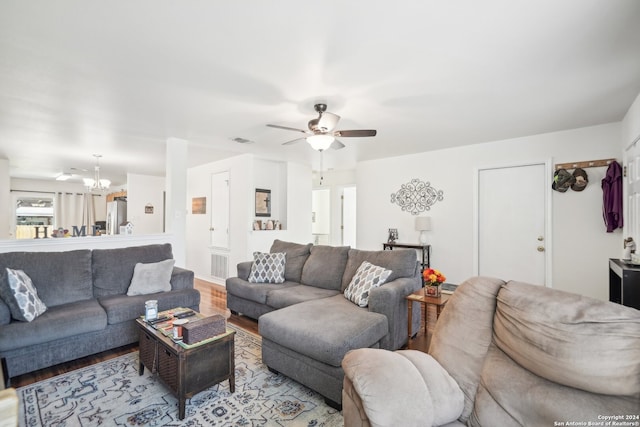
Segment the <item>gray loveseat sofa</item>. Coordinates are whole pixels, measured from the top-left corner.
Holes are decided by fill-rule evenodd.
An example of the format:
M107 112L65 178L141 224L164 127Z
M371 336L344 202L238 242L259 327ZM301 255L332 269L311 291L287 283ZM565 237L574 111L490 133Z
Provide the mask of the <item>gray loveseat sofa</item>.
M238 277L226 279L227 307L233 312L259 319L259 330L262 337L262 360L270 369L288 376L322 394L330 405L337 406L341 405L343 373L341 360L349 350L366 347L396 350L407 342L407 302L404 297L421 288L421 280L415 252L410 250L376 251L365 251L342 247L304 245L276 240L270 249L271 253L286 252L285 282L277 284L250 283L248 279L252 262L238 264ZM343 294L363 260L392 271L383 285L370 291L368 307L361 307L346 299ZM419 307L415 305L414 322L413 331L419 328Z
M200 293L194 287L194 272L173 266L170 291L142 295L128 296L127 292L137 263L150 264L173 258L171 244L156 244L143 246L113 249L78 250L59 252L13 252L0 254L0 280L7 281L6 268L25 271L37 290L38 296L47 307L45 312L30 322L13 320L9 307L0 298L0 358L5 359L9 378L39 369L136 342L139 336L134 320L145 312L145 300L157 299L159 311L180 306L198 310L200 301Z
M640 310L551 289L512 281L508 283L498 279L475 277L459 286L446 305L436 325L428 354L411 350L389 351L362 349L349 352L342 362L345 372L343 406L345 426L486 426L638 425L640 413Z

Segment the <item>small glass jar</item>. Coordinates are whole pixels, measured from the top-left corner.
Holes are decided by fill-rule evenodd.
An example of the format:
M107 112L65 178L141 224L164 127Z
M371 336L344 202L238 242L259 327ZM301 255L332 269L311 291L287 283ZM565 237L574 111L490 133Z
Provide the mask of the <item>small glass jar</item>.
M158 315L158 307L157 300L149 300L145 302L145 321L149 321L157 319Z

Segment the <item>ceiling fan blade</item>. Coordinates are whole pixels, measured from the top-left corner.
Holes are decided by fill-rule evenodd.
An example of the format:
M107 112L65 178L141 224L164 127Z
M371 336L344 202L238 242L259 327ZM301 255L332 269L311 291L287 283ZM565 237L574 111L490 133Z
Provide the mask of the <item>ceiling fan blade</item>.
M282 145L292 145L301 141L305 140L304 136L303 138L298 138L282 143Z
M309 133L309 131L300 129L283 126L271 124L267 124L266 126L280 129L289 130L304 133Z
M376 130L366 130L362 129L364 130L343 130L335 131L333 134L338 137L369 137L376 136L377 132Z
M331 145L330 148L336 149L341 149L345 147L345 145L341 142L336 139Z

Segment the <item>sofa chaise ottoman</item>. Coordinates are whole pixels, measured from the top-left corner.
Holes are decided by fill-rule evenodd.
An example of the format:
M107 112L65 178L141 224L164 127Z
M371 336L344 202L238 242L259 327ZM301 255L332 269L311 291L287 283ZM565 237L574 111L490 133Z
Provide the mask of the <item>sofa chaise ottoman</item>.
M366 347L396 350L407 342L407 305L405 297L422 286L416 254L413 250L366 251L342 247L304 245L276 240L269 251L273 254L285 253L284 283L254 283L249 280L254 262L241 263L238 267L239 277L227 279L227 305L234 312L249 312L252 317L257 315L262 343L262 360L270 369L290 377L323 395L330 405L340 407L342 397L343 371L341 367L342 358L349 350ZM354 297L350 290L351 279L375 276L376 267L389 272L382 284L368 290L366 304L354 303ZM414 331L419 327L419 307L415 304Z
M0 254L0 322L0 357L5 360L7 371L6 383L12 377L107 350L138 342L138 331L134 320L145 313L145 301L155 299L160 310L181 306L199 310L200 292L194 288L194 272L173 266L173 257L170 243L143 246L112 249L78 250L58 252L12 252ZM15 307L10 307L5 300L10 273L23 272L35 288L38 297L47 309L30 321L16 319Z

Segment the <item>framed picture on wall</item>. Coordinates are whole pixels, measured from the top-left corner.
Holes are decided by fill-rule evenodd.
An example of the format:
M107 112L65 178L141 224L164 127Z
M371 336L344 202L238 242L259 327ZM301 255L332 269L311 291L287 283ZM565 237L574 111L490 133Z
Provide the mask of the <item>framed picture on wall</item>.
M267 189L255 189L255 217L271 217L271 190Z
M192 199L192 214L206 214L206 197L195 197L193 198Z

